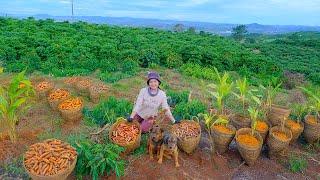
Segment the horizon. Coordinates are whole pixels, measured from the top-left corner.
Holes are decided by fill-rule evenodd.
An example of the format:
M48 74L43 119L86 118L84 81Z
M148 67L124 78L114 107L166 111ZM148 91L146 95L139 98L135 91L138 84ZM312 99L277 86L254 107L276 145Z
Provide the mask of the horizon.
M320 4L319 0L310 0L306 2L295 0L269 0L265 1L241 0L236 2L232 1L212 0L177 0L173 1L165 0L157 0L153 1L139 0L132 2L118 2L114 0L74 0L74 16L98 16L103 17L126 18L154 19L170 21L181 21L226 24L250 24L273 25L285 25L308 26L320 26ZM43 14L53 16L71 16L71 0L30 0L28 1L14 0L9 1L7 0L1 3L0 11L4 14L17 15L34 16L38 14Z
M316 27L320 27L320 25L310 25L292 24L265 24L254 22L249 23L245 24L239 23L233 23L217 22L199 21L179 20L171 19L151 18L145 17L145 18L122 16L111 16L89 15L74 15L74 17L93 17L112 18L127 18L138 19L153 20L168 21L181 22L202 23L219 24L238 25L250 25L254 24L266 26L299 26ZM34 17L43 15L47 16L58 17L72 17L72 15L60 15L42 14L8 14L0 12L0 18L2 13L8 15L8 17L13 17L13 18L22 16L29 17Z

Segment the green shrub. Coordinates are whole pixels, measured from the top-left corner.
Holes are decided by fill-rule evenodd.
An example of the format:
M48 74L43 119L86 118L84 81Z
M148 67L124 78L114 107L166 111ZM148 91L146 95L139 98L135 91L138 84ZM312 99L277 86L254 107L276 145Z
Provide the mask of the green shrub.
M115 171L116 176L119 177L124 175L125 164L124 160L120 159L120 155L125 149L119 146L112 143L99 144L87 139L82 139L78 141L70 142L76 149L78 154L77 163L75 169L75 171L77 178L82 179L85 175L90 175L92 179L96 180L99 179L99 176L108 175Z
M102 101L92 109L84 108L83 113L86 121L102 126L105 124L109 123L111 124L115 122L118 117L124 117L128 116L131 112L133 107L132 103L127 100L123 99L117 99L114 97L109 97L106 101Z
M176 106L176 104L181 103L186 103L188 102L189 94L191 92L187 91L181 91L177 92L179 91L168 90L166 95L167 95L168 100L168 104L172 107Z
M204 113L206 110L206 106L201 101L197 100L193 100L189 102L182 102L176 105L175 109L174 107L173 116L174 116L176 120L187 119L192 119L193 116L196 116L200 113Z
M298 172L303 172L307 167L307 163L308 163L306 159L302 157L291 156L289 159L289 167L291 171L295 173Z

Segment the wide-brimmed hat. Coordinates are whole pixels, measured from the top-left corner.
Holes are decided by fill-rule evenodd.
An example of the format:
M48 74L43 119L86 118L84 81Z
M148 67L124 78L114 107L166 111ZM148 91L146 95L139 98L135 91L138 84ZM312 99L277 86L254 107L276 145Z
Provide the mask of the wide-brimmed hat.
M148 78L147 83L149 86L149 82L151 79L155 79L159 82L159 86L161 84L160 75L156 72L148 72Z

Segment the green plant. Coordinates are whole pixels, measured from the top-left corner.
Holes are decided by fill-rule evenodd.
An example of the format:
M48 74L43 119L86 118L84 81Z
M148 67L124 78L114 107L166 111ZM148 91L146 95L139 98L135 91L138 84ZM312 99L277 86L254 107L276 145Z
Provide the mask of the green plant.
M190 119L194 116L196 116L201 113L204 113L206 109L206 107L201 101L197 100L191 100L191 101L186 103L184 102L177 104L173 111L173 115L177 120L184 119Z
M213 88L213 90L209 90L209 93L215 97L216 99L216 105L220 114L224 114L224 103L226 96L230 94L233 83L231 82L230 81L230 74L226 72L223 73L223 75L220 74L216 68L214 68L216 74L217 80L217 81L214 85L214 83L207 85L212 88Z
M115 122L118 117L126 117L130 114L133 107L132 103L127 100L123 99L117 99L114 97L109 97L106 101L102 101L92 109L86 108L84 108L83 112L86 121L89 121L89 124L92 123L102 126L108 123L109 123L111 124Z
M110 175L111 172L115 172L117 177L124 175L125 161L120 159L120 155L124 150L124 148L109 142L110 143L101 144L95 143L89 140L85 139L81 139L81 140L70 143L76 148L78 155L77 163L75 170L77 177L81 179L83 178L83 176L89 175L95 180L99 179L99 176L106 175L104 174Z
M168 92L167 90L168 104L172 107L173 107L179 103L184 103L188 102L189 94L191 92L187 91L180 91L180 92L169 90Z
M146 154L147 150L147 148L148 134L143 134L141 135L141 139L140 146L136 149L134 150L133 155L136 156L140 156L144 154Z
M23 158L24 157L20 156L17 158L11 159L10 162L5 163L3 166L0 166L0 170L2 167L6 173L9 177L6 178L11 179L28 179L28 177L29 177L27 173L23 167ZM2 178L6 179L5 175L4 178L2 175Z
M289 167L291 171L295 173L300 172L304 172L306 169L308 164L307 159L303 158L305 157L290 156L289 161Z
M248 94L250 89L249 88L249 83L247 81L246 77L242 78L244 79L240 79L236 80L236 87L239 91L239 96L237 93L233 93L236 97L240 99L242 103L243 111L245 108L245 104L247 97Z
M16 129L15 127L19 120L18 116L20 111L24 110L29 107L28 105L24 107L21 107L27 102L34 92L30 81L25 77L25 71L22 71L22 72L14 76L11 81L8 87L4 87L0 86L0 124L3 129L9 134L10 138L11 141L15 142L17 137L16 136Z
M291 105L291 110L292 108L291 115L293 115L294 116L298 123L300 123L303 118L303 116L308 109L308 106L306 104L294 103L292 104Z
M259 112L258 108L254 107L256 108L250 106L248 109L249 114L251 119L251 124L252 134L253 136L254 132L256 129Z
M267 114L271 109L274 99L279 91L280 89L281 83L278 84L274 86L273 87L272 83L269 83L267 87L266 87L262 85L259 86L261 89L263 93L263 105L266 112Z
M303 87L298 87L301 89L309 96L309 99L311 104L310 108L317 116L319 120L320 118L320 96L319 94L308 89Z

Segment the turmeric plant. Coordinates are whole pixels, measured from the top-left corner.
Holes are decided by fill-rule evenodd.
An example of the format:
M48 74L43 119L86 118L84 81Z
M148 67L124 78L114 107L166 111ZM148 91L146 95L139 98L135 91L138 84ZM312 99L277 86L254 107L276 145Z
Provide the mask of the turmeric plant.
M29 106L21 107L25 105L34 92L31 83L25 76L25 71L22 71L22 72L13 77L8 87L6 87L0 86L0 127L4 129L2 133L8 133L11 141L15 142L17 137L16 134L16 129L15 127L18 122L19 118L18 115L20 111L25 109Z
M231 89L233 85L233 84L230 78L230 74L226 72L224 72L222 76L221 72L220 74L216 68L214 68L217 77L217 81L218 82L214 83L207 85L213 89L214 90L209 90L209 92L216 100L216 104L218 111L220 114L224 114L224 107L225 103L224 102L226 97L231 93Z

